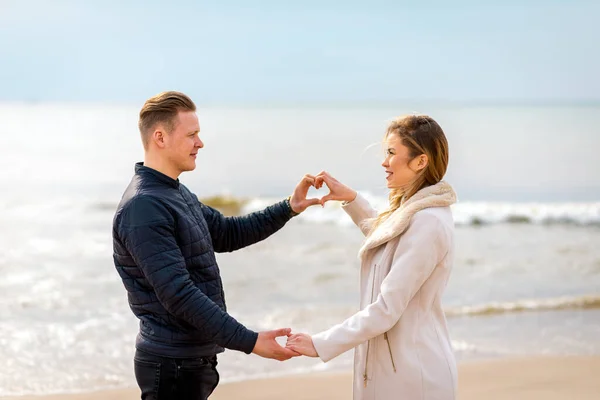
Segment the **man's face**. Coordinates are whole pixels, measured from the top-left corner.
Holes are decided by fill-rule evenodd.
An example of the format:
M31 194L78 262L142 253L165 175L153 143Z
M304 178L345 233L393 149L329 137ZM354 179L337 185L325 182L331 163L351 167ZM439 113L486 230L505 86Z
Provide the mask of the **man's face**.
M168 159L171 166L180 173L186 171L193 171L196 167L196 157L199 149L205 147L199 136L200 128L198 118L196 113L192 111L179 111L174 121L174 127L172 131L165 135L164 144L165 142L165 154Z

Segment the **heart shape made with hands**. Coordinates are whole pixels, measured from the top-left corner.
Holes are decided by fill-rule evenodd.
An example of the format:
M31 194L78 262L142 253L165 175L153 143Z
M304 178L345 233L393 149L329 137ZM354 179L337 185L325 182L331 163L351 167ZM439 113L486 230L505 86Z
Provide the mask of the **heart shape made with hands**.
M313 176L307 175L304 179L304 188L297 194L299 195L298 200L300 196L303 198L303 202L308 203L308 206L317 205L324 205L323 199L329 194L324 194L324 190L325 189L321 190L323 185L324 186L322 182L318 184Z
M310 206L319 204L323 207L326 202L332 200L343 200L348 197L346 192L351 190L351 189L342 184L326 172L324 171L315 176L309 174L305 175L302 181L296 188L291 200L294 200L294 204L298 206L297 209L301 212ZM326 195L320 198L313 197L309 198L308 193L310 187L314 187L316 190L320 190L324 185L330 190Z
M328 201L335 200L333 192L331 187L328 183L325 177L321 175L319 175L315 177L315 181L313 185L315 189L319 190L323 188L323 184L328 189L328 193L324 196L323 196L319 199L321 206L325 206L323 205ZM331 179L333 178L328 178Z
M324 203L329 200L331 200L327 197L329 196L333 193L331 193L331 189L327 184L322 176L317 176L315 179L314 185L313 185L316 190L321 190L324 184L326 188L327 188L329 192L324 196L322 196L319 200L322 206L324 206Z

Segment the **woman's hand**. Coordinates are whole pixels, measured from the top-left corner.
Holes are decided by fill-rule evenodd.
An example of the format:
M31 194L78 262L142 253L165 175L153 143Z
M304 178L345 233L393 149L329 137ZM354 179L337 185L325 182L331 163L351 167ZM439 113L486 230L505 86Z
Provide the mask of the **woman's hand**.
M286 348L291 350L302 355L310 357L319 357L313 343L311 336L303 333L293 334L287 338Z
M357 197L357 192L351 188L343 184L333 177L325 171L321 171L315 178L315 188L320 189L324 183L328 187L330 192L325 196L321 198L321 205L328 201L333 200L349 202L353 201Z

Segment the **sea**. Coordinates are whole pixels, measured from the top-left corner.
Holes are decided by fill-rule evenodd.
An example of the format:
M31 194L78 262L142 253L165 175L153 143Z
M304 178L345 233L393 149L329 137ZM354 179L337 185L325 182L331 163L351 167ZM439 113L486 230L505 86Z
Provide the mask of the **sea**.
M464 362L487 358L544 355L600 355L600 104L439 104L422 102L410 104L339 104L235 106L200 105L198 111L204 148L199 152L196 171L184 173L180 180L202 199L213 197L232 199L245 215L288 197L304 174L325 170L360 192L379 210L387 204L382 142L386 126L393 117L409 113L427 113L437 120L446 132L450 147L450 164L446 180L455 187L459 200L452 208L455 217L457 250L454 269L443 300L457 360ZM137 126L139 104L0 103L0 396L76 392L135 386L132 361L138 322L127 305L126 292L113 265L111 230L114 211L143 153ZM351 316L358 309L358 251L364 238L337 203L312 207L265 241L235 252L217 255L230 314L251 329L262 330L289 327L298 332L317 333ZM352 367L352 351L324 364L319 359L300 358L279 362L228 350L218 358L222 382L322 371L349 371ZM327 191L312 189L309 196L322 197Z

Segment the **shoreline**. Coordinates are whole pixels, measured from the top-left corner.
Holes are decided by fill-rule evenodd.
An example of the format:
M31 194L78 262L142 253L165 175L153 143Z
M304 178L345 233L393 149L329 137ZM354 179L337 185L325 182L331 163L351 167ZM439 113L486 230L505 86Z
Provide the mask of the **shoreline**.
M477 360L466 360L458 362L459 378L458 398L465 400L485 399L490 400L513 399L541 400L566 399L590 400L600 398L600 380L597 373L600 369L600 356L537 356L532 356ZM288 400L335 400L350 399L352 395L352 378L350 372L325 372L290 375L271 378L264 378L224 383L219 386L211 398L215 400L232 400L237 399L260 400L274 400L284 397ZM86 393L0 397L0 400L114 400L139 399L139 392L137 388L106 390Z

